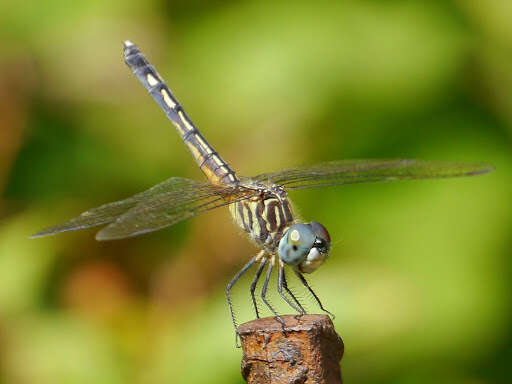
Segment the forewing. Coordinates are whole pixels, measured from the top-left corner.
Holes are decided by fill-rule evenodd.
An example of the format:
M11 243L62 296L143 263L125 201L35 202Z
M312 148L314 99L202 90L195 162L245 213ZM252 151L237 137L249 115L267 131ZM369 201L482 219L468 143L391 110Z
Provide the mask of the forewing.
M278 172L259 175L253 178L259 181L281 185L290 190L308 188L346 184L397 180L439 178L470 176L482 174L492 171L493 167L487 164L426 161L410 159L394 159L386 160L358 159L327 162L314 165L289 168Z
M205 183L183 178L173 177L145 191L123 200L105 204L99 207L84 212L79 216L61 224L45 229L31 236L32 237L39 237L51 235L63 232L72 231L94 227L111 223L115 221L127 212L143 202L149 202L159 198L164 199L164 195L169 200L166 209L171 210L179 211L191 206L194 202L198 205L205 203L213 197L218 198L220 193L228 193L230 191Z
M221 187L208 184L204 184L202 188L189 191L174 191L156 195L141 202L120 216L116 220L96 234L96 240L109 240L130 237L158 230L172 225L189 218L216 208L228 205L234 202L248 198L259 192L255 190L240 186L227 186Z

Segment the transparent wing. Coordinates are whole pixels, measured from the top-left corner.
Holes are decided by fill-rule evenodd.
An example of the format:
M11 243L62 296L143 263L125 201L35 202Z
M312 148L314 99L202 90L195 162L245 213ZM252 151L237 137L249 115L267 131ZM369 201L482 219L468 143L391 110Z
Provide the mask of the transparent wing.
M193 216L250 196L256 192L252 189L241 187L222 187L183 178L173 177L147 190L126 199L106 204L83 213L79 216L61 224L43 230L31 236L32 238L51 235L63 232L79 230L107 224L110 224L96 235L97 240L117 239L132 236L157 230L169 226Z
M96 234L96 240L109 240L130 237L158 230L175 224L189 218L216 208L228 205L234 202L248 198L257 193L254 189L250 189L243 187L218 187L208 184L204 184L201 199L194 195L199 191L195 190L193 195L189 195L183 191L159 194L138 204L120 216L116 220Z
M441 178L471 176L487 173L494 169L491 165L475 163L462 163L427 161L408 159L391 159L387 160L379 159L356 159L327 162L314 165L289 168L278 172L261 174L253 178L258 181L274 183L283 186L289 190L355 183L413 179Z

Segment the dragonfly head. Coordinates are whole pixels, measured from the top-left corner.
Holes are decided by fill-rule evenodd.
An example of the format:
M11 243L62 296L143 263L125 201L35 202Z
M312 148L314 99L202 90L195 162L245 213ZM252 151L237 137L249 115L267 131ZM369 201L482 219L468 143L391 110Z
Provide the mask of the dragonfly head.
M301 273L310 273L317 269L327 258L330 247L330 237L326 228L319 223L315 222L309 223L301 223L295 224L288 229L280 241L278 249L278 253L281 260L285 263L292 266Z

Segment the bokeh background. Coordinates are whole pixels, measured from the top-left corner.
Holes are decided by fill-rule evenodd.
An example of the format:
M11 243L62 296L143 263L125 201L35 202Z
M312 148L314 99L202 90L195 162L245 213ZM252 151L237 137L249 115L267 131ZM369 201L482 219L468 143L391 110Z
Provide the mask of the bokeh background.
M291 196L303 218L320 221L330 230L334 244L329 262L309 279L328 308L337 315L335 324L347 347L342 366L346 383L506 383L512 376L511 288L512 206L512 4L509 0L405 1L158 1L2 1L0 10L0 383L241 383L240 358L224 298L224 285L257 250L233 225L226 209L212 212L153 234L121 241L96 242L92 230L33 240L26 239L31 233L74 216L91 207L132 195L172 176L203 178L172 126L122 61L121 41L132 38L147 54L208 140L241 174L250 175L300 164L346 158L413 158L491 162L497 169L492 175L465 179L357 185L297 192ZM251 319L247 278L234 293L240 321ZM313 313L318 308L295 284L298 293Z

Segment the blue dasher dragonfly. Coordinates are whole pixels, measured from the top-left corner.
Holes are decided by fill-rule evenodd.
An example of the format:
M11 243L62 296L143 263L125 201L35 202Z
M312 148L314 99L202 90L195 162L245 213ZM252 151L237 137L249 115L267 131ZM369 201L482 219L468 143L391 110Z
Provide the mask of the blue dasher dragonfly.
M287 191L347 184L412 179L442 178L480 175L491 171L493 167L487 164L438 162L409 159L343 160L285 169L272 173L265 173L249 178L237 175L206 140L189 118L162 78L135 44L126 40L123 45L125 62L159 105L175 127L209 182L201 182L179 177L173 177L145 191L122 200L110 203L91 209L68 221L36 233L31 237L39 237L105 225L96 235L97 240L121 239L159 230L216 208L227 206L236 224L243 229L261 250L234 277L227 286L226 295L231 318L236 329L237 325L233 311L230 292L235 283L253 266L258 266L250 287L250 293L256 317L260 316L255 295L257 284L267 266L266 272L260 295L263 302L282 324L282 319L267 298L267 291L273 268L278 269L277 290L284 301L299 314L305 314L306 310L288 287L284 266L289 266L323 311L327 312L304 276L316 270L328 258L331 240L327 229L318 222L301 222L294 216Z

